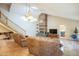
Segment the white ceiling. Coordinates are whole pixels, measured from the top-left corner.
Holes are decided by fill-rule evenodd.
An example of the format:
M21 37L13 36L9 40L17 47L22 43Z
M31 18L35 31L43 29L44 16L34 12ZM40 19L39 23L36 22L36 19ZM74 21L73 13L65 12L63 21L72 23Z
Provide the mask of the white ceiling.
M75 20L79 20L79 3L32 3L31 6L35 6L42 10L42 12L44 12L50 15L57 16L58 16L71 19Z
M31 3L29 4L33 7L36 7L40 9L42 11L40 12L47 13L49 15L62 17L67 18L74 20L79 20L79 3ZM22 3L22 5L27 5L23 3ZM1 5L0 4L0 6L1 6Z

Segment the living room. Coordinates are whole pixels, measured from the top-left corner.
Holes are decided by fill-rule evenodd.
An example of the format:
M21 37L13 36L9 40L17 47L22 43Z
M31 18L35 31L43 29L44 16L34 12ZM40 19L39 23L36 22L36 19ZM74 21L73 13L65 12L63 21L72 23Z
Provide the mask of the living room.
M67 44L67 47L66 48L67 50L64 50L65 51L65 53L67 53L67 54L63 54L63 55L79 55L78 52L79 50L78 50L79 49L78 46L79 44L78 44L79 42L78 41L79 40L79 32L78 31L79 31L79 20L78 20L79 18L78 18L78 14L77 13L78 13L78 9L77 6L79 6L78 2L76 5L75 3L71 3L70 5L69 3L64 4L64 3L31 3L29 4L29 3L26 4L26 3L12 3L12 4L5 4L5 3L2 4L2 3L0 4L0 10L1 10L1 24L3 22L3 25L5 22L6 26L8 26L12 31L15 31L15 33L18 33L21 34L23 37L19 36L21 39L24 39L25 37L28 38L29 40L22 40L24 43L21 44L21 45L23 44L23 46L27 45L25 41L28 41L29 42L28 44L29 44L28 47L31 48L31 46L29 47L29 45L31 45L31 44L29 44L29 43L32 43L35 46L35 45L38 45L36 47L38 47L39 48L40 47L41 49L40 49L41 51L39 53L35 53L35 52L38 52L38 49L34 48L34 50L33 49L30 52L33 53L33 55L35 54L35 55L62 55L62 54L61 54L62 52L59 52L59 54L57 53L57 54L55 54L56 52L52 52L52 53L50 53L52 48L50 49L48 47L50 45L50 48L52 46L50 43L48 46L45 47L46 44L50 42L48 42L46 43L46 42L42 42L40 41L40 44L38 40L46 40L47 41L48 39L52 42L51 39L54 39L54 40L57 39L57 42L60 39L63 43L59 44L60 46L62 46L63 48L65 48L64 46ZM34 18L31 19L25 19L24 17L25 17L26 14L26 17L29 16L29 14L28 13L30 9L31 14L30 15L33 16ZM77 40L76 40L73 37L71 37L74 34L75 28L77 28L77 33L76 33L78 35L77 38L76 38ZM14 39L16 39L15 42L20 44L20 42L19 42L20 40L17 40L18 37L18 35L16 35L16 34L14 35ZM70 44L71 45L70 50L68 50L67 48L69 48L68 44ZM48 48L48 50L44 51L45 49L42 49L43 47ZM77 45L74 46L74 43L76 43L77 42ZM76 46L77 48L71 48ZM77 49L77 51L76 52L74 50ZM72 52L70 50L73 50L74 52ZM70 54L67 53L69 51L70 52ZM38 46L39 44L41 45L41 47L40 46ZM55 49L56 51L60 51ZM65 42L67 43L64 45ZM70 43L73 43L73 44L70 44ZM6 6L8 6L8 8ZM29 39L28 37L30 37ZM49 38L51 38L50 40ZM31 41L29 42L29 40ZM36 42L35 40L37 40ZM68 43L69 41L70 43ZM43 43L45 43L45 45ZM35 51L35 49L37 50ZM46 54L45 52L47 52ZM5 55L5 53L3 55ZM33 43L36 43L36 44ZM29 9L29 8L31 8ZM6 20L6 19L8 19ZM23 35L25 35L23 36ZM24 36L26 36L24 37ZM35 38L35 37L37 37ZM48 37L50 37L48 38ZM40 39L40 38L42 38ZM34 39L32 40L32 39ZM65 40L63 41L63 40ZM48 52L50 52L48 53ZM8 55L6 54L6 55ZM28 9L28 10L27 9ZM27 14L26 13L27 13ZM28 14L28 15L27 15ZM8 20L8 21L7 21ZM7 21L7 22L6 21ZM15 23L15 24L14 24ZM2 31L2 30L1 30ZM63 34L62 33L63 33ZM73 39L74 39L74 40ZM34 40L34 41L33 41ZM18 42L17 41L18 41ZM32 41L33 41L33 42ZM39 43L39 44L38 43ZM42 44L43 44L43 45ZM42 50L41 50L42 49ZM73 49L74 49L74 50ZM49 51L50 50L50 51ZM44 52L43 52L44 51ZM76 52L77 52L77 53ZM15 55L16 55L16 54Z

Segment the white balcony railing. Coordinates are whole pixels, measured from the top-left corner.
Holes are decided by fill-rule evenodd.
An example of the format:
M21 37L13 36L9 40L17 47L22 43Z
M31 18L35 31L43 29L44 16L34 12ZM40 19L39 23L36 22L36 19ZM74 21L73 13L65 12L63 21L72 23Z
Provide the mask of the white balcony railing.
M7 26L16 32L21 34L26 35L26 31L18 25L16 24L12 21L11 20L6 14L5 16L5 12L1 11L1 13L0 22Z

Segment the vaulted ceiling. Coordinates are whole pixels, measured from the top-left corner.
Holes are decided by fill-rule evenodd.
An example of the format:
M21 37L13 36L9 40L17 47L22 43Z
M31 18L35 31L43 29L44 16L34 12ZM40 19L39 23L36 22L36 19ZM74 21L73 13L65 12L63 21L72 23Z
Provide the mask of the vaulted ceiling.
M71 19L75 20L79 20L79 3L41 3L37 4L36 2L36 4L32 3L31 6L35 6L42 10L44 10L42 11L48 14L53 16L57 16Z
M30 3L31 6L39 8L40 11L49 15L62 17L75 20L79 20L79 3ZM0 7L2 7L8 10L10 9L11 4L6 4L8 3L4 4L6 3L2 4L0 4Z

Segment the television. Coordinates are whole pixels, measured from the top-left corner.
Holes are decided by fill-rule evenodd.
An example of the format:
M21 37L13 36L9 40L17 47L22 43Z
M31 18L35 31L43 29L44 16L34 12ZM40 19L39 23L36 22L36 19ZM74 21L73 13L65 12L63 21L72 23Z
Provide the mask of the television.
M53 34L57 34L57 29L49 29L49 33Z

